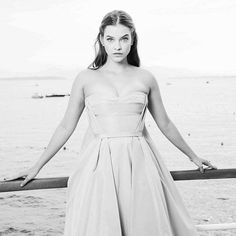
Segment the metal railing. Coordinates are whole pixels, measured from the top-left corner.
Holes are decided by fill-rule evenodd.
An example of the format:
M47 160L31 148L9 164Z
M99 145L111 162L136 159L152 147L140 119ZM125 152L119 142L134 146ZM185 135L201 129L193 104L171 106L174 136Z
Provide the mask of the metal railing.
M0 192L22 191L27 190L51 189L54 188L63 188L67 187L68 177L56 177L52 178L38 178L34 179L29 182L23 187L20 186L20 184L25 178L20 178L16 180L0 182ZM170 171L172 176L175 181L186 180L194 180L215 179L236 178L236 169L218 169L216 170L205 170L205 172L201 173L197 170ZM225 223L223 224L212 224L196 225L197 229L207 231L213 230L217 230L236 229L236 223Z

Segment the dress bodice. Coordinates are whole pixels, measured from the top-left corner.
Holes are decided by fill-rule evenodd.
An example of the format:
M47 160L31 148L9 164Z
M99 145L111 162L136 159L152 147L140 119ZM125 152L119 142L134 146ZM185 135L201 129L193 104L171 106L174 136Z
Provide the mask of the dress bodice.
M142 236L146 235L151 236L194 236L198 235L177 189L174 184L173 180L151 138L144 124L148 101L147 94L143 92L132 92L127 95L117 97L97 92L85 98L85 111L88 115L89 125L79 153L79 160L68 180L68 189L64 236Z
M85 99L85 105L87 109L89 124L94 134L97 135L110 137L119 136L142 136L142 132L144 127L146 109L148 102L147 94L145 92L137 91L124 96L118 96L120 97L99 93L95 93L88 95Z

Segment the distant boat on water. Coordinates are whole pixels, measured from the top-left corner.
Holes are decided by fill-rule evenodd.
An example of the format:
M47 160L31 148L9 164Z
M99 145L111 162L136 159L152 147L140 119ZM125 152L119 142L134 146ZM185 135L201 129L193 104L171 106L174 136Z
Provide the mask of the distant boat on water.
M47 94L49 95L44 96L48 98L53 97L61 97L70 96L70 94Z
M70 94L47 94L46 96L45 94L45 98L57 97L61 97L70 96ZM32 98L44 98L44 96L40 94L38 93L34 93L32 96Z

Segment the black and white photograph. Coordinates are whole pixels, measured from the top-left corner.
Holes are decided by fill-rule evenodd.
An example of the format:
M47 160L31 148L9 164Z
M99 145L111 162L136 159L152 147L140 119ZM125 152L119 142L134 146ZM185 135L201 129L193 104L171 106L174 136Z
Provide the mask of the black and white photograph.
M236 0L178 0L119 1L69 0L7 0L0 2L0 230L0 236L236 236L236 20Z

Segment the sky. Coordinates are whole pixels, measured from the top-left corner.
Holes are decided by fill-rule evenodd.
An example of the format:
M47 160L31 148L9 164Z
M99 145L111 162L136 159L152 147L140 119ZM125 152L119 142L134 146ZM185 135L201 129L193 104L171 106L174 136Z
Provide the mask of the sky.
M80 70L86 68L94 58L94 44L102 18L108 12L115 9L121 9L130 14L134 21L139 39L138 47L142 65L147 66L157 66L161 68L166 68L189 71L198 73L219 74L225 74L229 75L236 74L236 29L235 25L236 19L236 0L164 0L129 1L125 0L116 1L104 0L97 1L93 0L12 0L8 1L0 1L0 77L25 76L64 76L76 74Z

